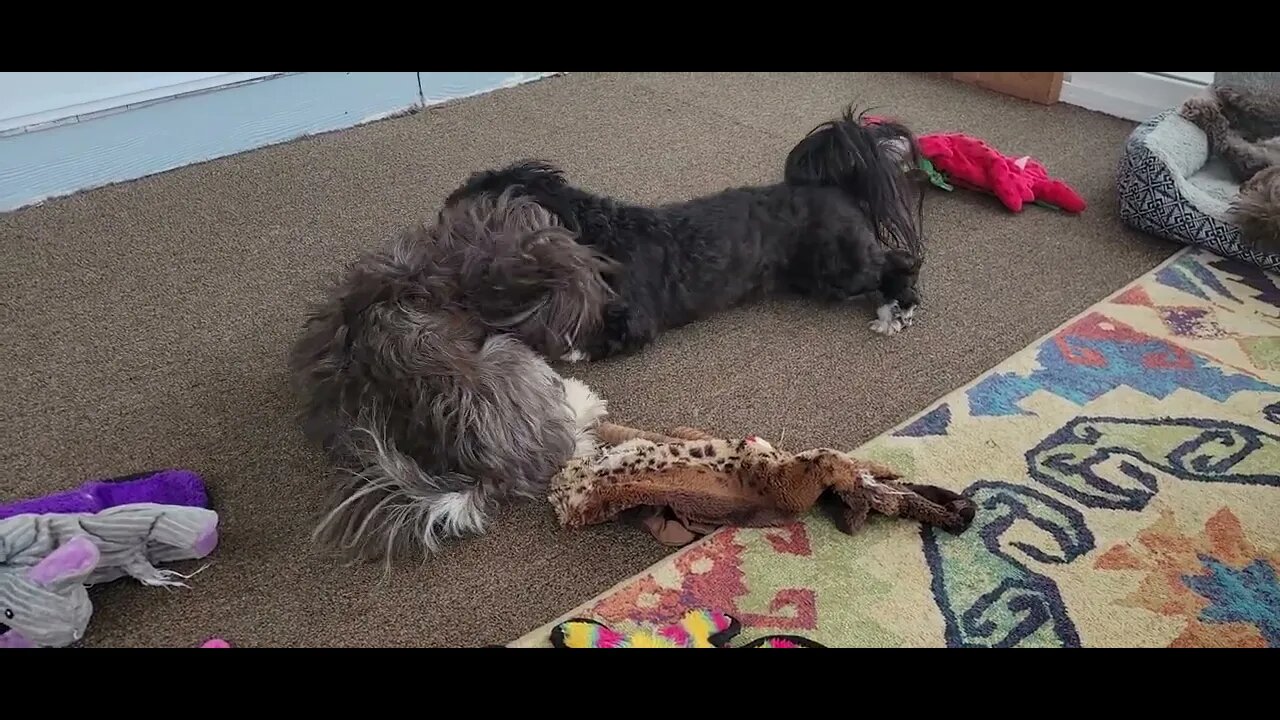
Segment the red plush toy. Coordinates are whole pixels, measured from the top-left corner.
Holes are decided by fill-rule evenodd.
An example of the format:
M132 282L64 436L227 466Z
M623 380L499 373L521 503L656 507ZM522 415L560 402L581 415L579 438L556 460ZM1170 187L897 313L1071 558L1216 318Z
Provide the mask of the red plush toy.
M1050 177L1042 164L1028 156L1016 158L1007 157L978 138L959 133L937 133L919 136L918 143L925 160L923 169L928 173L933 184L947 190L951 189L947 181L968 189L992 193L1010 210L1018 214L1028 202L1055 207L1070 213L1080 213L1087 207L1083 198L1064 182ZM882 122L881 118L870 116L863 118L868 125Z
M1007 157L980 139L958 133L941 133L921 136L918 140L922 154L950 181L961 187L993 193L1011 212L1021 212L1025 203L1036 202L1053 206L1070 213L1081 213L1087 206L1082 197L1063 181L1050 177L1043 165L1029 156L1014 158Z

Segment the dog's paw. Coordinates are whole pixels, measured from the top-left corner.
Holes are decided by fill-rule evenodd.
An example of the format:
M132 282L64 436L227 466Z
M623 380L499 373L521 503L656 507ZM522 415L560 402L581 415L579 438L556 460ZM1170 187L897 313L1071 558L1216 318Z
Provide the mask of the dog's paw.
M902 331L904 327L900 309L896 301L880 306L877 310L877 319L869 324L870 329L875 333L888 336L894 335Z
M914 305L904 310L897 301L880 306L877 310L877 319L868 324L872 331L882 335L894 335L913 325L918 305Z
M1218 102L1212 97L1195 96L1186 100L1179 109L1180 115L1200 127L1204 127L1218 118L1221 112Z
M903 325L901 320L897 318L886 319L877 319L869 324L870 329L875 333L888 336L895 335L903 330Z
M587 359L587 355L581 351L576 349L571 349L570 351L564 354L561 358L564 362L574 364L582 362Z

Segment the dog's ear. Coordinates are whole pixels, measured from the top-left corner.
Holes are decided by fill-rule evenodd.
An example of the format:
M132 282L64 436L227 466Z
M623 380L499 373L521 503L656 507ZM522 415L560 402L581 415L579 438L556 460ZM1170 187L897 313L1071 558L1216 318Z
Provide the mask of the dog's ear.
M612 290L604 278L604 272L613 266L609 260L590 247L578 243L575 236L566 232L554 236L547 242L532 247L533 266L540 270L542 293L538 308L519 325L518 334L544 348L544 352L557 358L571 350L574 344L600 326L607 303L613 296Z
M612 298L612 290L603 275L614 263L593 248L578 242L577 234L563 226L549 208L513 187L507 187L497 196L483 195L465 200L445 213L445 232L451 237L464 238L477 261L468 263L459 277L461 294L489 328L513 334L535 350L554 360L570 351L576 340L600 326L606 303Z

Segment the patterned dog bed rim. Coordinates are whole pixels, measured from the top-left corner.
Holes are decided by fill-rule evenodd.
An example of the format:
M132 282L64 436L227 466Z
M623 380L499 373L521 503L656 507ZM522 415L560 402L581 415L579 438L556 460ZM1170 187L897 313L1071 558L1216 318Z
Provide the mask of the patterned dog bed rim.
M1153 130L1176 113L1173 108L1152 117L1134 129L1127 141L1118 167L1117 184L1121 220L1134 229L1176 242L1203 247L1217 254L1273 271L1280 270L1280 255L1256 251L1242 242L1239 228L1201 211L1182 193L1171 169L1148 145L1147 138Z

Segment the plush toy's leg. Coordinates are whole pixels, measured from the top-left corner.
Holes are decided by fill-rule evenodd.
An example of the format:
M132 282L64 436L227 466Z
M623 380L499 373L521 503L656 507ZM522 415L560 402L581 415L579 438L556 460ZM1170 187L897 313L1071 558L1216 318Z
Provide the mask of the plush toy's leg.
M617 445L630 440L639 438L658 443L676 442L678 438L611 423L603 422L596 428L596 434L602 443L612 445Z
M601 442L611 445L617 445L630 440L638 438L657 443L669 443L690 440L706 440L713 439L712 435L697 429L683 426L673 429L670 434L664 434L647 431L607 422L602 422L597 426L596 433Z
M889 467L875 461L857 458L853 458L856 467L871 474L874 479L881 481L892 481L900 479L901 475Z
M641 527L650 534L660 543L669 547L682 547L691 543L700 538L695 532L675 518L669 517L667 507L647 506L639 509L636 519Z
M856 534L864 524L871 508L870 501L861 488L836 488L835 491L842 503L839 515L839 527L841 531L851 535Z
M913 484L899 486L907 494L901 495L898 516L904 518L943 528L949 532L958 534L968 528L974 517L976 509L971 500L948 490L934 486Z
M685 426L681 426L671 430L671 434L675 439L693 441L714 439L714 436L701 430L694 428Z
M141 552L121 568L130 576L146 585L181 585L182 575L174 571L157 569L154 565L183 560L202 558L212 552L218 541L217 527L218 515L213 511L201 508L142 504L119 506L80 520L82 528L105 543L121 547L138 546Z
M218 516L212 512L202 513L166 512L160 516L153 526L151 537L152 542L161 546L152 554L159 563L174 560L203 558L213 551L218 542Z

